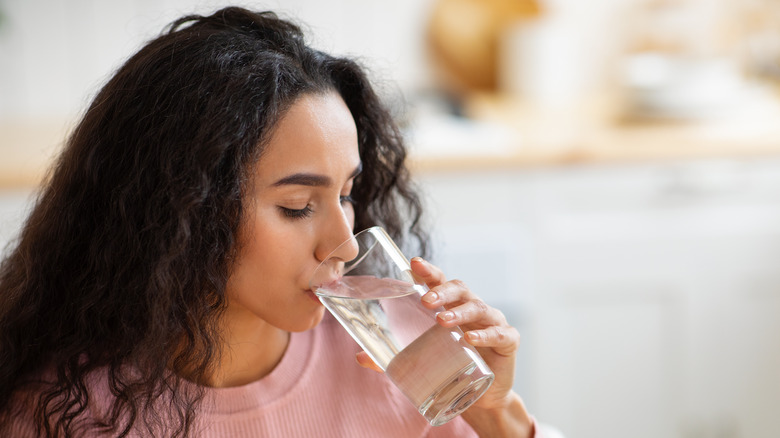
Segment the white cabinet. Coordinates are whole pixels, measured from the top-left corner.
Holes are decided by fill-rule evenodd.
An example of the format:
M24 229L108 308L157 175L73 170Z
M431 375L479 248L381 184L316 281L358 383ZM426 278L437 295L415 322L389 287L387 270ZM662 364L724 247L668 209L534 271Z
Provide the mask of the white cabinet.
M780 160L712 160L617 166L591 166L491 172L430 173L418 175L433 207L437 252L434 257L449 275L461 278L489 302L501 308L524 337L519 356L517 388L535 415L573 437L771 437L780 429L780 345Z

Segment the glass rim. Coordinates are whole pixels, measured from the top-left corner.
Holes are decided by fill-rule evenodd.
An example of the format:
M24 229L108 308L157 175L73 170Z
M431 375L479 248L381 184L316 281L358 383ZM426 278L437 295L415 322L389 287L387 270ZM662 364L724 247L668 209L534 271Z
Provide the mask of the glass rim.
M341 266L337 274L332 278L339 279L348 275L367 257L379 246L379 251L383 250L397 266L403 266L410 270L410 263L383 227L376 225L364 229L354 234L336 247L315 269L312 274L309 284L310 290L318 296L327 296L339 298L356 298L354 297L335 294L322 293L318 292L320 286L326 282L315 284L318 272L322 272L323 269L334 269L332 259L339 257L333 254L337 254L344 246L354 241L359 249L358 254L352 259L338 262ZM369 244L365 244L367 235L371 236L372 240ZM413 288L416 282L411 281Z

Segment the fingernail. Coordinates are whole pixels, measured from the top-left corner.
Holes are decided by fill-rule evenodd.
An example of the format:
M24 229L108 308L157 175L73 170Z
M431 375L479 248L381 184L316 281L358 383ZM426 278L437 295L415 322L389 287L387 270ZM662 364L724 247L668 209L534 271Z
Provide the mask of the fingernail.
M431 266L427 261L420 257L415 257L410 260L418 263L417 272L418 273L422 275L430 275L431 271L430 270L430 266Z
M447 312L443 312L438 315L441 320L448 321L454 319L455 315L454 313L450 311L445 311Z
M438 296L435 292L430 292L424 295L423 294L422 300L428 303L433 303L437 301L439 297Z
M473 332L469 332L465 333L465 334L469 341L478 341L482 339L481 333L471 331Z

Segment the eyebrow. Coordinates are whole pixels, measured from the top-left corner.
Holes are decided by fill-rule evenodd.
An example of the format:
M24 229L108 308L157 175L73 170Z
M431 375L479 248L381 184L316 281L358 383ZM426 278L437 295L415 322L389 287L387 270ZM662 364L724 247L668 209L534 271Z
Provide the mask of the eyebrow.
M297 173L285 177L273 183L272 186L275 187L290 185L299 185L313 187L326 187L331 185L332 181L330 177L323 175L308 173ZM362 161L351 173L348 179L352 179L362 172Z

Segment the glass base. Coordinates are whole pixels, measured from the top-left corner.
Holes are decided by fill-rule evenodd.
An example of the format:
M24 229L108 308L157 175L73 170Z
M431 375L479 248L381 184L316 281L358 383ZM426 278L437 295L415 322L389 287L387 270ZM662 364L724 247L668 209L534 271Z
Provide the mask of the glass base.
M474 362L462 369L450 380L439 388L428 398L422 404L418 410L433 426L443 425L460 414L467 409L485 393L494 380L494 375L490 372L486 372Z

